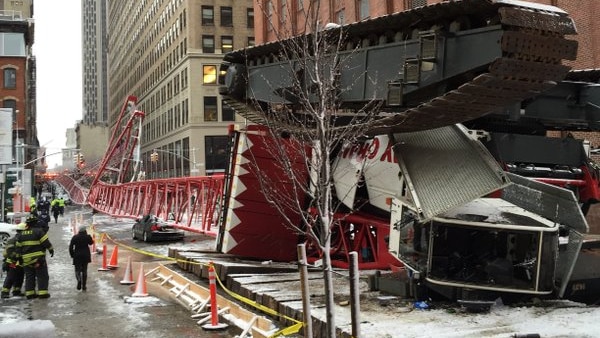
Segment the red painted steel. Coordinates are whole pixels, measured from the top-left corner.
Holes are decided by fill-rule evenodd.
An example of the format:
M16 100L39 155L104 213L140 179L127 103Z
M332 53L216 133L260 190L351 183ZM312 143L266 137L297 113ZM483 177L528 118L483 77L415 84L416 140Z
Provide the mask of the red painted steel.
M332 230L332 234L330 255L333 267L348 269L350 266L350 258L349 253L353 251L357 252L358 256L359 269L388 269L393 266L397 267L403 265L397 258L388 251L388 240L390 232L389 223L389 219L379 218L373 215L358 212L351 214L336 213L334 216L335 220L335 224ZM322 252L315 243L308 241L307 246L307 253L309 262L313 263L322 257Z
M91 191L88 200L95 202L90 204L94 209L113 216L120 217L138 218L146 214L153 214L172 223L177 227L187 231L216 235L216 222L218 218L219 206L223 188L223 176L199 177L188 177L139 181L115 185L98 182Z
M216 235L215 229L223 192L223 175L217 175L205 177L201 176L146 180L140 173L138 154L142 122L146 114L136 109L137 98L129 95L123 105L104 157L97 165L78 166L73 172L57 176L56 181L64 187L75 204L88 204L94 209L113 216L136 219L146 214L153 214L168 221L177 227L187 231Z
M129 96L125 103L104 158L97 166L88 165L69 175L61 175L55 179L69 192L73 202L79 204L87 203L94 209L113 216L134 219L147 214L153 214L184 230L217 236L219 228L219 247L222 252L249 257L286 261L295 259L296 245L304 239L299 233L290 229L289 220L301 227L301 217L292 209L287 210L287 221L274 209L261 191L261 184L255 170L256 166L269 172L280 197L301 200L303 191L294 190L289 180L276 164L274 156L267 150L270 139L266 138L265 127L251 126L244 132L237 133L233 159L229 172L228 191L224 193L224 176L201 176L146 180L137 173L133 156L136 152L144 113L135 110L136 97ZM387 250L386 240L389 235L389 221L366 214L336 214L331 253L333 266L347 269L349 265L349 252L356 251L359 255L359 269L386 269L399 263ZM304 158L298 158L296 171L302 179L309 180ZM315 245L308 242L312 261L319 259L320 254ZM221 208L226 203L225 219L220 222ZM293 153L297 144L287 144L287 152ZM284 144L288 140L278 140Z

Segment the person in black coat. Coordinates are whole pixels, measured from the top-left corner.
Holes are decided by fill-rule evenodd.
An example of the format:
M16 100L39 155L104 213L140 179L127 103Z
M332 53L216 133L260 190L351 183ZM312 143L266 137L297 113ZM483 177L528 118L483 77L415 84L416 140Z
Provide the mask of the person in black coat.
M91 236L87 234L86 227L81 225L77 234L73 236L70 242L69 249L70 256L72 257L77 281L77 290L81 290L86 291L87 273L87 267L91 260L91 255L89 245L92 245L94 242Z

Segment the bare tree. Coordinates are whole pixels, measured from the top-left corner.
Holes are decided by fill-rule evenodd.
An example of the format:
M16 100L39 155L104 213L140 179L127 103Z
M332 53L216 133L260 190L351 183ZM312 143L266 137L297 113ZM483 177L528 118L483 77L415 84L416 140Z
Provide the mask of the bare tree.
M257 114L262 117L262 124L267 126L265 150L273 160L273 168L252 167L266 200L282 215L289 230L303 235L312 247L316 247L322 255L322 263L328 337L335 337L334 298L331 252L332 230L336 222L334 215L342 206L333 186L333 157L346 144L358 141L379 112L380 102L373 99L352 107L342 106L344 93L352 89L352 85L342 85L340 81L341 72L352 72L350 60L354 57L356 45L348 41L341 26L321 23L318 16L320 3L311 1L310 6L304 9L305 18L303 31L312 33L290 38L289 26L272 22L268 23L279 39L276 51L268 58L273 67L278 67L286 75L253 77L252 73L247 75L251 90L262 86L253 87L253 83L261 82L266 90L253 92L249 95ZM268 1L267 6L262 8L267 19L274 10ZM278 13L277 18L288 17L290 13ZM356 82L363 75L357 73Z

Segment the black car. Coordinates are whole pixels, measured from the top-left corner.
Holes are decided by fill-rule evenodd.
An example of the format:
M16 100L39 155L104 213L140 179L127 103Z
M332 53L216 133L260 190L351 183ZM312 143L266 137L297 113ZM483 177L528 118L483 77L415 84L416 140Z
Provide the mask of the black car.
M147 215L135 221L137 222L132 226L132 238L135 240L140 239L145 242L156 241L171 241L182 240L184 237L184 231L176 228L155 216L151 215Z

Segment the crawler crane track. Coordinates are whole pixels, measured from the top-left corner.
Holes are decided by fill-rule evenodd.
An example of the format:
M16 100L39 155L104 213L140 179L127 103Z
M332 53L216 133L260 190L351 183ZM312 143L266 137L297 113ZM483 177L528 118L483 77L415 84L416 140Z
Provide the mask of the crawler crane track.
M405 43L415 37L415 30L434 31L442 35L451 35L457 32L472 31L476 33L490 27L500 27L499 56L483 66L477 66L454 77L445 84L440 94L439 86L436 93L426 92L421 100L408 102L395 106L386 101L385 94L375 98L382 103L381 113L375 122L355 121L345 124L341 118L335 125L341 129L356 128L369 135L426 130L468 121L499 110L535 96L565 78L570 68L562 64L563 59L574 60L577 52L577 42L564 36L577 34L573 23L566 13L556 7L533 4L529 7L522 2L507 0L463 0L445 2L355 23L341 27L348 40L362 41L369 36L381 37L402 34ZM254 88L246 82L244 91L241 95L239 80L236 89L226 83L221 90L226 102L239 114L258 124L277 123L268 110L256 108L265 104L252 95ZM260 71L261 66L273 59L268 56L281 55L278 51L286 45L285 40L231 52L224 57L225 63L243 65L254 72ZM306 126L280 125L278 126L298 133L307 131ZM433 62L444 68L444 63L456 61L438 57ZM351 102L342 102L340 108L348 108ZM415 64L427 61L418 57ZM385 41L381 38L373 41ZM477 56L468 55L471 59Z

